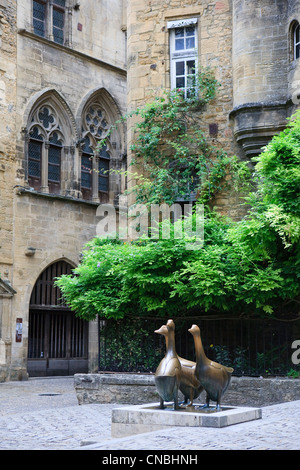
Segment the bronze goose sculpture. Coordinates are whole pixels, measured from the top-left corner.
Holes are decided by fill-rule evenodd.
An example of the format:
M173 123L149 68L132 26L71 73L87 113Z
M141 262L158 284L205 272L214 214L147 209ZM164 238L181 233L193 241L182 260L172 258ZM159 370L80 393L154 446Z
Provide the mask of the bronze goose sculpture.
M158 393L160 397L160 408L164 409L164 401L174 401L174 410L179 409L178 398L178 394L181 378L181 365L175 349L175 334L174 329L175 327L174 322L168 322L168 324L163 326L158 330L154 330L157 333L168 337L166 355L161 361L155 373L155 382Z
M179 387L180 390L184 396L184 402L189 407L193 405L193 400L197 398L201 393L204 389L196 377L195 372L196 367L196 363L194 362L178 356L181 366L181 379ZM166 350L168 347L168 328L161 330L161 333L165 336L166 346ZM171 324L172 320L169 320L167 323Z
M209 408L209 404L210 400L217 401L216 410L220 410L221 400L229 385L233 371L233 368L227 367L210 360L205 354L200 333L200 329L197 325L193 325L188 331L193 335L195 345L196 361L196 376L197 378L204 388L206 392L206 405L202 408Z

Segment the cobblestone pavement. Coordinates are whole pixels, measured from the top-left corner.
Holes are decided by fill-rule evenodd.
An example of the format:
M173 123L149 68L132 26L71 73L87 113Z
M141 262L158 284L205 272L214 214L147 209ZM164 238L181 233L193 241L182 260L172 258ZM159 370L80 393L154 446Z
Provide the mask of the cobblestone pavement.
M59 378L32 378L25 382L16 382L0 383L0 450L157 450L231 450L300 450L300 400L263 408L262 419L219 429L207 428L173 428L129 437L114 439L110 438L111 409L119 405L101 405L95 404L78 406L76 397L73 377L61 377Z

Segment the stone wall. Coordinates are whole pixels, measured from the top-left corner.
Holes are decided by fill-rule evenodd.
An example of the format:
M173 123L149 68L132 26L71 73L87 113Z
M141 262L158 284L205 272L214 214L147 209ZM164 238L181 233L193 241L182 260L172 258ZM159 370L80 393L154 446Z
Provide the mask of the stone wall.
M233 107L232 50L232 6L229 0L215 2L195 0L189 0L183 3L177 0L170 0L161 2L155 1L143 0L138 2L134 1L128 3L127 12L128 34L128 62L127 66L128 76L128 111L133 110L161 95L171 87L170 68L170 32L167 27L168 21L197 18L197 28L198 42L197 47L199 68L208 66L212 68L220 85L216 97L205 109L203 113L194 116L198 121L199 127L203 129L211 144L226 151L231 155L236 154L242 157L243 153L233 137L233 122L229 117ZM240 201L236 194L223 193L214 202L215 207L221 212L238 219L244 212L240 206ZM128 131L127 138L129 146L134 136L133 130L136 122L134 118L128 121ZM129 188L135 185L135 181L128 179ZM128 148L128 162L132 161L131 152ZM211 129L217 130L212 134Z
M50 33L42 37L34 33L32 21L32 0L0 0L0 232L0 277L13 288L12 293L0 289L0 380L18 380L27 379L27 366L30 296L36 281L43 270L52 263L61 260L67 260L73 267L78 264L84 244L96 235L96 210L100 201L82 201L80 189L81 165L79 142L81 138L83 112L93 99L101 100L113 124L116 119L126 112L126 39L124 27L124 0L106 0L100 3L81 0L79 8L75 8L76 1L72 0L66 1L65 20L65 44L56 43ZM50 103L57 112L66 131L61 169L61 194L51 194L45 189L33 190L28 181L26 146L28 141L28 131L34 110L39 102ZM126 152L126 137L124 129L118 128L112 135L113 160L118 162ZM89 352L90 370L94 370L96 349L94 325L90 324ZM121 183L113 176L110 181L108 198L113 204ZM23 318L22 342L16 342L16 318Z
M1 259L0 261L3 265L2 277L6 277L7 270L12 260L13 217L13 186L15 167L15 161L16 143L15 139L16 131L15 115L17 94L16 87L16 11L15 2L8 0L0 0L0 223L0 241Z
M154 375L116 374L103 374L75 374L74 379L74 385L79 405L94 403L137 404L146 403L159 402L159 397L155 386ZM292 401L300 399L300 380L296 379L276 378L266 378L232 377L231 383L222 401L223 405L257 407ZM205 393L202 393L195 403L205 403ZM182 396L180 392L180 400Z
M17 88L17 67L16 60L17 40L16 36L17 22L16 2L12 0L0 0L0 284L0 381L5 380L9 371L8 357L12 341L11 332L12 299L15 291L11 288L11 268L13 261L13 220L14 208L13 201L16 164L15 156L16 152L16 114Z
M283 0L275 1L268 0L247 2L243 0L233 0L233 30L232 72L233 78L233 110L231 114L234 124L234 135L248 157L258 154L263 146L267 144L273 135L281 131L286 125L286 119L298 108L292 100L293 93L299 89L299 76L300 70L299 59L294 59L292 51L293 47L293 41L291 25L296 18L299 22L300 7L299 2Z
M83 244L95 234L96 216L96 204L80 202L80 145L82 112L92 98L101 90L101 98L114 117L133 110L160 95L170 87L170 66L168 21L198 17L198 59L200 65L213 67L221 86L214 101L207 106L201 119L201 126L207 134L211 128L217 130L209 136L211 143L243 158L248 158L257 153L262 145L285 125L285 120L298 106L291 102L291 97L300 84L299 59L290 61L290 43L289 28L292 21L300 18L300 2L292 0L262 1L228 0L217 1L203 0L129 0L104 0L100 2L68 0L66 12L67 35L65 45L54 43L52 36L42 38L34 34L32 23L32 0L0 0L0 274L5 286L0 295L0 380L26 378L27 342L30 293L38 276L48 264L61 259L66 259L77 265ZM63 183L64 193L54 197L29 190L26 172L26 134L34 105L43 97L58 106L69 126L68 143L64 149L67 156ZM113 144L116 158L123 157L128 149L128 163L131 158L129 146L133 137L133 120L129 120L127 135L124 128L117 132ZM240 217L239 199L230 194L222 194L214 201L217 209L235 218ZM22 343L15 343L16 317L24 318ZM112 203L121 186L113 177L108 200ZM96 340L93 332L91 357L94 362L96 352ZM34 257L27 257L29 247L36 248Z

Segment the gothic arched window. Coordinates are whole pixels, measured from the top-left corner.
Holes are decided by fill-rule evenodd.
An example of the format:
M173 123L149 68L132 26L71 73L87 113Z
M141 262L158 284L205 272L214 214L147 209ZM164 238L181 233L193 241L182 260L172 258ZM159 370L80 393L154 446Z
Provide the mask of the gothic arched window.
M109 170L111 154L111 144L108 135L110 127L109 120L107 114L98 101L87 106L83 116L82 132L83 138L83 143L81 147L81 189L83 198L96 201L107 202L109 193Z
M28 130L28 183L35 189L44 192L59 193L61 188L61 167L62 153L64 138L61 129L59 119L55 110L49 105L41 105L35 111L32 116L31 123Z

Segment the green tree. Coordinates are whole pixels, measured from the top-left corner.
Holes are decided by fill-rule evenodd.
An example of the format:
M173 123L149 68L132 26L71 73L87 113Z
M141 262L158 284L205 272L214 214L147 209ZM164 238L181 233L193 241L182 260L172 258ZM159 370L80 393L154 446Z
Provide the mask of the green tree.
M203 247L198 250L187 250L185 234L182 239L174 238L153 240L146 237L130 243L124 243L118 240L93 239L86 247L82 261L72 275L59 278L57 282L69 306L85 319L93 319L97 314L109 318L122 318L126 315L184 316L192 313L200 315L204 312L229 312L236 315L278 315L298 312L300 291L300 255L299 251L300 219L299 191L300 185L300 115L298 112L289 122L285 131L274 137L270 143L256 159L255 175L257 190L249 193L246 201L250 210L242 221L236 222L220 216L206 206ZM144 129L151 129L151 122L155 123L157 107L171 112L170 103L158 102L154 107L148 105L144 117L148 121L145 128L140 126L140 144L136 144L137 155L144 159L141 149L148 147L151 167L160 164L164 154L152 153L153 146L149 144L157 139L157 149L164 144L165 134L145 133ZM149 191L149 185L136 187L140 202L173 202L176 195L175 175L171 192L167 176L170 170L168 157L164 159L165 165L161 165L164 181L160 187L156 180L155 191ZM216 160L205 167L207 172L199 188L199 201L206 203L219 188L219 180L215 184L211 178ZM178 150L179 142L168 143L175 152L171 156L177 161L182 157L181 163L185 162L184 152ZM200 154L206 166L207 152L196 151L193 157L197 162ZM208 180L215 190L209 194L204 188ZM174 129L174 120L169 113L170 128ZM245 168L235 164L244 178ZM178 103L179 112L188 105ZM195 109L195 102L189 104Z

